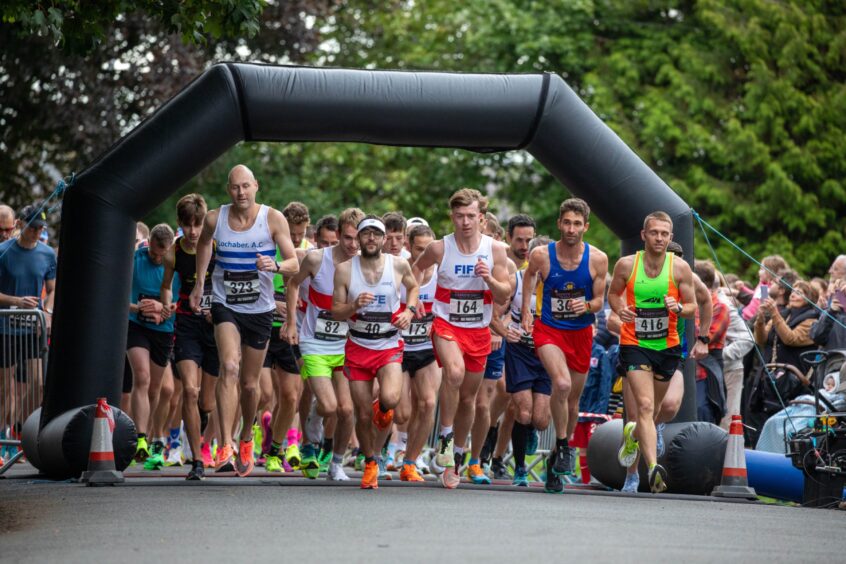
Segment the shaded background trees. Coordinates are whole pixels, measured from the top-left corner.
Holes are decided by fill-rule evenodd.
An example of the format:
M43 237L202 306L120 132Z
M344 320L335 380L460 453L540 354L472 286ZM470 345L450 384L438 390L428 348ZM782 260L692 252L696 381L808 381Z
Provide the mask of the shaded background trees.
M846 156L841 148L846 126L846 6L834 1L701 0L697 1L607 0L497 0L463 3L441 0L333 1L315 2L184 2L180 18L158 7L169 3L118 2L119 21L90 43L76 39L54 49L49 28L38 39L20 22L0 28L4 44L12 47L0 56L0 94L3 100L0 166L7 181L0 199L18 201L33 188L50 189L56 175L81 168L211 63L223 59L387 69L393 68L474 72L554 72L560 74L610 127L698 212L755 256L779 252L806 275L823 273L833 256L844 251L846 203ZM181 190L204 192L214 204L222 202L226 170L239 161L255 169L266 201L278 206L295 197L309 204L315 216L353 204L379 213L393 208L432 218L441 229L446 228L444 201L457 185L484 187L495 196L493 209L502 216L522 210L536 216L543 232L553 234L558 205L567 191L526 153L479 155L466 152L340 144L240 144ZM726 245L718 245L717 254L727 268L751 274L756 268ZM588 238L615 254L617 243L596 218ZM147 218L152 222L172 220L172 201ZM207 9L213 4L223 16L211 19ZM697 255L705 258L708 249L700 244Z

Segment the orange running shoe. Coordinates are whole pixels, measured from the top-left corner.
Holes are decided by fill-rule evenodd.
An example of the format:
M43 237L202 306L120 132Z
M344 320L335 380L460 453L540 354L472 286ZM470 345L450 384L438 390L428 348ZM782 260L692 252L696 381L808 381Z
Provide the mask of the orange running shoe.
M361 484L361 489L378 489L378 479L379 469L375 460L372 460L365 463L365 466Z
M239 441L239 452L235 459L235 464L234 468L236 475L243 477L248 476L254 468L254 442L252 439L249 441Z
M391 424L393 422L394 410L390 409L386 412L382 412L379 406L379 400L375 399L372 405L373 412L372 423L380 430L386 430Z
M231 445L226 444L218 448L215 464L215 472L230 472L234 470L233 457L234 459L234 452Z
M400 473L400 480L410 482L423 482L425 481L420 475L417 469L416 464L412 463L410 464L403 464L402 469Z
M211 454L211 449L209 443L203 442L201 446L201 457L205 468L215 468L215 462Z
M441 480L444 487L448 489L456 489L460 483L460 478L455 467L446 468L441 475Z

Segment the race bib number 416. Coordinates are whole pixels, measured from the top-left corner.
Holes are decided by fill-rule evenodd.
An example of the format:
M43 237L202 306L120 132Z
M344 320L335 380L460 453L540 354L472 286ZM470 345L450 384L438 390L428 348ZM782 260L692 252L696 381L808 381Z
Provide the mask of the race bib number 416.
M227 304L249 304L254 303L259 299L260 293L259 274L257 270L249 271L224 271L224 286Z
M635 334L638 339L649 340L666 338L669 334L669 314L667 308L636 308L635 330Z

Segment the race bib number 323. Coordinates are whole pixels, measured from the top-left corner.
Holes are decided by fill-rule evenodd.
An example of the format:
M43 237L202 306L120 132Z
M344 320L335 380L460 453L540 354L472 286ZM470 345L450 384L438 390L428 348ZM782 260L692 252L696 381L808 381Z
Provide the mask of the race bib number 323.
M249 304L254 303L259 299L260 293L259 274L257 270L249 271L224 271L224 286L227 304Z

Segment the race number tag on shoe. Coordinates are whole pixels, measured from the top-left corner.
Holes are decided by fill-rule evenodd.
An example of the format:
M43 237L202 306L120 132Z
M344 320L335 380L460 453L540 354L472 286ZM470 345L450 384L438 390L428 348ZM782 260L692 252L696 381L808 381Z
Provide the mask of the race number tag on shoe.
M318 313L315 323L315 328L314 335L315 339L325 341L338 341L346 338L348 330L348 324L344 321L339 321L332 319L331 312L324 310Z
M662 339L668 337L669 333L669 311L665 308L636 308L635 331L636 338L645 340Z
M579 300L584 300L586 291L582 288L564 289L557 290L553 289L551 292L551 311L553 319L558 320L570 320L581 316L573 312L573 303Z
M433 313L429 313L422 319L413 318L408 328L402 332L402 337L407 345L411 345L420 344L429 341L429 333L433 318Z
M390 337L397 333L397 329L392 325L391 320L392 316L391 312L365 312L357 314L355 321L351 324L350 333L357 338L366 339L380 339Z
M257 270L243 271L232 271L224 270L224 286L227 304L250 304L258 301L260 294L259 274Z
M450 290L449 313L449 322L479 322L483 320L484 306L484 292L472 290L470 291L464 291Z

